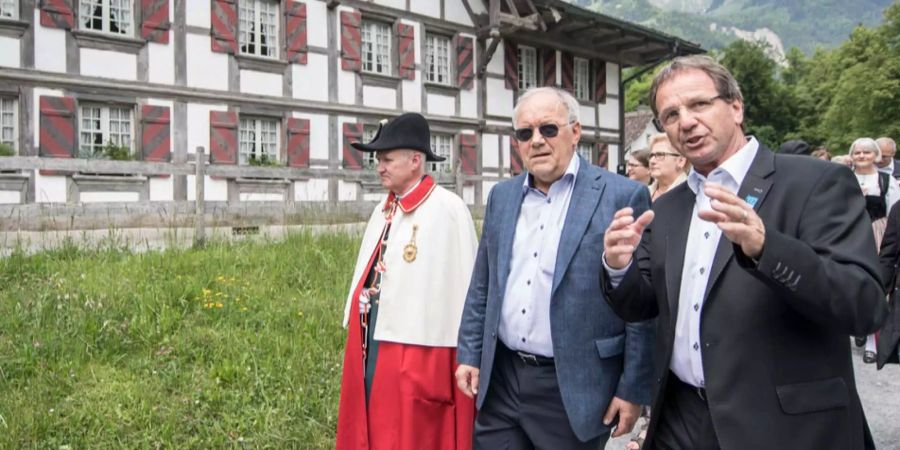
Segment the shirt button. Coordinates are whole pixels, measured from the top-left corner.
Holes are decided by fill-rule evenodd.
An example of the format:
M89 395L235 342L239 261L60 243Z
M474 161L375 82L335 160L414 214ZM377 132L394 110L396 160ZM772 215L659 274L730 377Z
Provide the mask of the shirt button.
M534 252L533 255L535 258L539 255L538 254L537 252Z
M527 280L526 283L526 284L530 286L531 284L531 280Z
M550 204L551 203L551 199L548 198L546 202L546 203Z
M699 344L695 342L693 345L693 348L695 351L699 349ZM524 339L523 340L524 342Z
M701 273L699 274L704 274L705 272L705 268L700 268L699 272Z
M540 230L543 230L544 229L544 225L540 225Z
M521 312L523 313L521 314L525 314L526 313L526 309L523 308Z
M710 233L708 231L704 233L704 238L708 239L710 237Z
M522 343L526 342L526 340L523 336L523 338L521 338L521 342L524 342Z
M694 311L698 311L699 309L699 304L694 304L693 307Z

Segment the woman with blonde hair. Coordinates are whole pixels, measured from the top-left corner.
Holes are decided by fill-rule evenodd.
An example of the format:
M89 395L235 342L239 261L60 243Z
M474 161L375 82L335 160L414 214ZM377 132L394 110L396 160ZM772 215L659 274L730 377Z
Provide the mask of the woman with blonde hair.
M654 180L650 185L651 201L654 201L674 187L687 179L687 172L690 166L686 158L673 149L666 134L659 133L649 138L649 158L650 174Z

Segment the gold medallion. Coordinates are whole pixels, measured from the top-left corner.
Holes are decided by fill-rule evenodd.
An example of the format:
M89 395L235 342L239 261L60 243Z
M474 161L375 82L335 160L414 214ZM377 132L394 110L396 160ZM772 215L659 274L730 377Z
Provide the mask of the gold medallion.
M409 242L404 246L403 257L405 261L409 263L413 262L416 258L417 254L417 247L415 242L418 225L413 225L412 235Z

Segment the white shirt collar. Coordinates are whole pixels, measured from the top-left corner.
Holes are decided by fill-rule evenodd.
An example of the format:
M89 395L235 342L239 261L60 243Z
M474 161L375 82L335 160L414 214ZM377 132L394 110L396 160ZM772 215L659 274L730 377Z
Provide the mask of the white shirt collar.
M736 184L739 187L742 183L758 151L759 143L753 136L749 136L747 143L733 155L713 170L706 176L701 175L692 167L688 176L687 182L689 187L696 195L699 190L701 184L708 179L718 182L724 177L730 177Z

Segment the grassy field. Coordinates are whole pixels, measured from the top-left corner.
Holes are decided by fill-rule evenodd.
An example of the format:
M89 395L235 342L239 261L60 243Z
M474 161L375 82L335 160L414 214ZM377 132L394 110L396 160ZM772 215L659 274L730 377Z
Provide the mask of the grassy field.
M354 236L297 234L281 242L214 243L203 249L134 254L115 248L79 250L71 246L31 256L19 254L0 260L0 448L58 449L152 448L277 448L324 449L333 447L344 336L340 321L359 238Z

